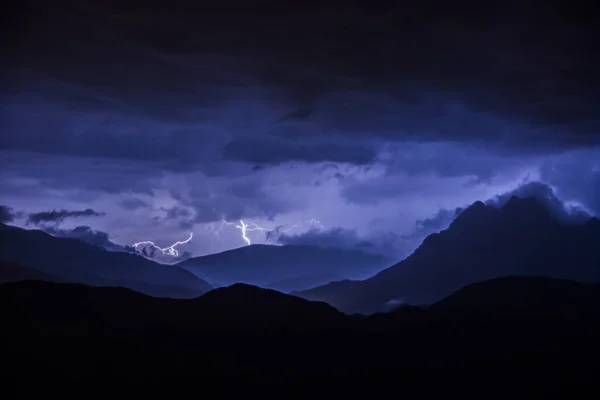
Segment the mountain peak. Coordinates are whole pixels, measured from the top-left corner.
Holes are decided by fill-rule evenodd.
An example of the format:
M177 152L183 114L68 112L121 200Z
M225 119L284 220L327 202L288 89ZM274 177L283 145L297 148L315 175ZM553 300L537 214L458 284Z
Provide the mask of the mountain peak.
M494 210L490 207L486 206L482 201L477 201L468 207L458 215L450 225L449 229L470 229L481 224L483 222L489 221L495 214Z
M298 294L304 298L327 301L342 311L352 313L369 313L382 310L390 300L401 298L409 304L429 304L446 296L467 284L509 275L522 276L544 276L569 279L585 282L600 281L600 245L600 220L593 218L582 224L565 224L553 213L548 205L538 198L513 196L500 207L479 202L474 203L457 216L448 229L428 236L423 242L408 258L379 272L371 278L346 284L341 283L318 287Z
M545 222L554 220L554 219L549 209L538 199L534 197L522 197L512 196L500 210L500 211L504 218L518 222L528 221L529 222Z
M329 304L322 302L315 302L286 294L277 291L243 283L236 283L232 285L215 289L206 293L195 300L196 302L218 306L221 311L227 310L229 313L248 312L255 314L260 314L273 315L273 313L279 314L282 319L292 316L297 317L301 314L310 313L324 314L333 317L339 315L339 311Z
M504 205L501 209L511 208L515 208L519 207L520 208L539 209L543 209L543 203L538 199L532 196L526 197L522 197L513 195L509 199Z

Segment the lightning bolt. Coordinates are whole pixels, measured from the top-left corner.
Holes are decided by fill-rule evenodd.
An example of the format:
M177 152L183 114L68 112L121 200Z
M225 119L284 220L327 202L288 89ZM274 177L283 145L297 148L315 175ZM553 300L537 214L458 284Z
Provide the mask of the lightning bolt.
M242 220L239 220L239 224L225 221L227 220L222 220L222 224L230 225L234 226L241 231L242 235L242 239L246 242L247 245L251 245L251 241L246 234L251 231L258 231L267 232L268 230L254 223L246 223Z
M209 231L212 235L211 244L211 249L214 249L215 241L216 240L222 241L220 234L225 225L225 221L221 219L221 223L217 230L216 228L215 230L215 225L216 224L212 223L208 226Z
M138 246L143 245L149 245L158 250L162 252L163 255L167 255L175 257L179 257L179 252L174 248L180 245L185 244L191 241L193 237L193 232L191 232L189 238L184 241L178 241L170 246L163 248L158 246L151 241L144 241L133 244L133 247L137 249Z
M221 220L221 227L216 231L212 225L211 228L211 232L213 232L218 239L219 237L219 233L224 226L225 225L233 226L241 231L242 237L247 246L253 244L248 236L247 237L248 232L255 231L259 231L264 232L267 240L268 240L280 234L289 232L298 227L304 223L315 225L322 231L325 229L321 222L313 218L307 222L299 221L283 230L284 226L279 226L273 229L267 229L255 223L247 223L243 220L239 220L239 223L229 222L224 219Z

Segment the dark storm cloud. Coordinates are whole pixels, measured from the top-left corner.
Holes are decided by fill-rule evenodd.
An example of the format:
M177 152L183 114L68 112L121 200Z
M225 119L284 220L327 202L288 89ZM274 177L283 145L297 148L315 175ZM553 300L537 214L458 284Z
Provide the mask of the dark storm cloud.
M459 207L453 210L441 209L437 213L430 217L416 221L414 229L410 234L404 236L404 238L411 239L415 238L422 239L430 234L435 233L447 228L450 224L464 209L463 207Z
M33 152L84 157L119 159L123 161L160 162L162 168L178 170L187 169L212 162L217 158L212 138L216 134L210 130L195 128L182 129L174 125L157 124L144 120L122 117L109 114L71 114L54 104L35 102L28 102L23 104L17 103L2 106L8 116L3 124L7 134L0 137L0 149L5 150Z
M184 213L193 210L193 216L189 218L183 215L179 215L179 219L183 226L189 227L195 223L204 223L217 222L223 220L238 220L248 218L258 218L271 220L276 216L299 208L299 203L287 198L276 188L267 188L264 175L251 174L246 176L240 176L236 179L215 179L200 175L190 177L185 185L174 184L169 193L171 197L179 202L178 208L185 209Z
M565 222L579 222L591 217L586 211L575 205L569 205L559 198L552 187L545 183L537 182L532 182L524 183L508 193L501 194L492 199L489 199L486 203L497 207L501 207L513 196L523 198L532 197L537 199L557 218Z
M68 190L76 189L81 192L86 192L86 196L92 196L96 192L115 193L127 192L151 195L151 190L160 174L160 165L153 163L136 163L126 160L119 160L103 158L79 157L63 157L58 155L30 152L0 151L0 171L5 177L35 179L37 187L22 187L8 184L0 179L0 183L6 184L11 191L35 190L41 187ZM28 193L22 193L25 197Z
M15 217L15 213L13 209L10 207L2 205L0 205L0 223L9 223L13 221Z
M160 210L165 212L165 216L161 218L162 217L155 217L155 220L170 221L178 221L180 227L187 230L191 229L196 222L196 218L194 218L194 211L190 210L190 209L177 206L173 206L175 207L167 208L161 207Z
M405 197L410 198L415 195L430 197L449 196L473 186L473 180L478 180L474 169L472 176L467 175L447 177L442 177L431 173L430 168L417 175L413 175L398 171L394 175L383 173L360 179L352 177L346 177L341 181L340 192L341 196L350 203L365 206L378 204L387 200Z
M413 192L415 188L407 182L402 182L401 178L394 182L385 181L378 179L374 179L371 181L346 183L342 188L341 193L343 198L352 203L365 206L377 204L387 198L391 198L396 197Z
M402 242L399 236L391 232L372 234L368 238L362 237L354 230L340 227L335 227L325 230L313 228L306 232L299 234L282 234L277 238L277 242L284 245L297 245L314 246L330 248L351 249L389 256L404 256L409 249Z
M474 176L478 182L490 182L499 171L508 168L518 168L531 161L532 157L522 157L512 156L490 149L484 149L472 146L446 142L438 142L423 144L412 142L393 144L386 146L384 154L381 158L384 165L386 175L392 175L403 173L409 176L414 176L425 173L431 173L439 177L448 178L467 176Z
M27 218L27 223L30 224L59 223L63 221L68 218L95 217L104 216L106 213L95 211L91 209L87 209L83 210L58 210L46 211L34 213L29 214Z
M600 216L600 149L589 149L588 151L568 154L558 159L546 162L542 167L541 172L541 178L557 189L558 194L566 200L577 201L597 216Z
M319 162L326 160L332 162L344 162L356 164L367 164L373 162L376 158L376 149L367 145L336 143L300 143L292 141L286 141L279 139L255 139L238 139L225 146L223 156L227 159L243 161L258 164L277 164L290 161Z
M495 142L494 146L527 146L531 149L583 146L599 142L599 62L593 39L598 27L594 10L571 10L589 5L583 2L568 9L557 3L489 2L475 6L470 2L427 1L405 7L376 7L356 2L323 2L294 9L294 5L264 7L232 5L225 1L196 7L189 2L173 1L156 10L146 3L144 13L132 5L96 1L49 7L18 8L6 40L11 80L3 82L5 107L44 101L77 114L88 113L115 118L134 118L133 126L105 126L96 121L93 128L77 134L68 121L47 110L30 119L11 111L10 129L0 143L1 147L150 160L169 160L177 167L205 163L208 154L275 164L286 158L312 160L369 160L369 151L361 154L349 149L375 136L385 141L412 140ZM276 140L295 140L299 137L337 138L337 151L290 151L292 144L280 145ZM261 147L258 137L265 138L264 147L277 143L270 151L247 149L216 151L232 140L248 138ZM55 141L21 139L23 121L54 132ZM196 134L170 131L169 124L186 125L200 124Z
M124 208L128 210L134 210L142 208L146 208L149 207L149 204L142 200L138 198L134 197L129 197L120 201L119 204L120 205Z
M78 226L71 230L58 228L57 226L44 226L42 229L46 232L55 236L78 239L84 242L113 251L124 251L133 252L136 250L132 247L119 245L112 242L106 232L94 230L88 226Z
M344 248L352 248L362 246L360 245L368 246L369 244L359 238L354 230L347 229L339 227L335 227L328 230L311 229L305 233L299 234L283 234L278 237L278 242L282 244L293 245L303 245L329 247Z
M175 219L189 217L193 214L190 210L180 207L174 206L176 207L166 208L162 208L160 209L166 213L165 219Z
M218 194L211 198L198 198L193 200L192 205L196 212L194 219L196 223L216 222L224 219L229 221L233 221L247 218L262 218L271 220L280 214L291 211L292 207L288 202L274 198L261 191L239 196L229 193Z

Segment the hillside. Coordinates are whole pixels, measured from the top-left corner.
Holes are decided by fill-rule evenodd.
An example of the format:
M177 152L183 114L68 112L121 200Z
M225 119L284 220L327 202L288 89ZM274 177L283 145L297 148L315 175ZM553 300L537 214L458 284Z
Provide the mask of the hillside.
M76 239L56 237L39 230L28 230L8 225L0 224L0 260L8 264L18 265L68 281L104 286L124 286L149 294L158 296L193 297L210 290L212 286L189 272L178 267L159 264L137 255L123 252L112 252ZM30 274L23 272L22 280L29 278ZM17 271L13 268L13 273Z
M8 262L0 261L0 283L13 282L25 280L36 280L52 282L65 282L63 278L56 276L31 268Z
M490 367L508 372L536 370L560 371L562 380L571 372L579 379L586 377L584 367L600 356L597 340L600 328L597 312L600 296L600 287L571 282L525 277L512 278L473 284L429 308L402 307L393 312L366 317L346 315L323 303L315 303L273 291L243 284L217 289L195 299L165 299L149 297L123 288L100 288L81 285L28 281L0 285L0 315L4 316L0 341L11 345L1 347L0 358L11 366L8 374L35 373L59 373L69 377L85 375L205 375L238 376L296 381L318 375L345 374L378 376L397 373L399 368ZM512 301L527 314L507 313L495 305L505 303L516 290L528 294ZM464 317L485 314L485 318Z
M552 216L537 199L512 197L503 207L499 209L476 202L460 214L445 231L428 236L415 252L402 261L365 280L359 281L339 281L294 294L307 299L325 301L343 311L365 313L380 311L386 308L386 303L397 301L420 305L432 303L471 283L509 275L521 275L542 276L571 279L584 282L600 282L600 231L598 220L593 218L582 224L564 224Z
M182 262L177 265L218 286L224 286L239 282L286 291L290 285L290 280L298 287L308 288L344 277L359 279L371 276L389 264L390 260L382 256L367 253L360 251L318 247L314 246L297 246L251 245L215 254L192 258ZM301 278L312 277L308 279Z

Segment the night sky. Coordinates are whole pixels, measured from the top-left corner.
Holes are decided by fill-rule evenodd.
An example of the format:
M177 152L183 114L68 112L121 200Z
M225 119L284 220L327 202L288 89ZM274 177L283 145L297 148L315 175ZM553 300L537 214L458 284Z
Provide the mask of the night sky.
M600 216L600 54L595 38L600 36L592 2L452 1L387 2L404 6L366 6L358 1L253 2L244 8L239 1L191 2L72 1L38 2L27 0L11 6L3 20L2 48L0 167L0 201L3 220L68 236L73 228L122 246L149 239L163 246L195 236L179 250L202 255L246 245L239 229L220 221L254 223L271 232L253 231L247 234L253 243L298 243L350 248L368 240L375 251L398 258L413 250L428 233L447 227L457 208L525 187L543 192L549 187L567 204Z

